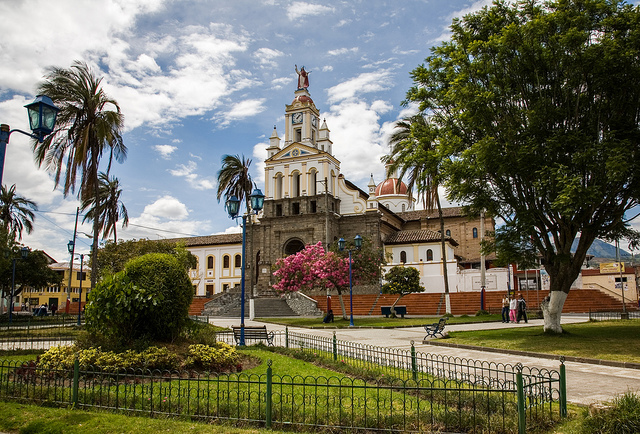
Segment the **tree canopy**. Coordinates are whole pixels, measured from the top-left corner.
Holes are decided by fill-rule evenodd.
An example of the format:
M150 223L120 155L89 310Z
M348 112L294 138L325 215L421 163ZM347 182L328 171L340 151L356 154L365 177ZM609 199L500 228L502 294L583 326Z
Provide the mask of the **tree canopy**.
M505 226L527 238L540 254L550 278L552 296L564 300L579 272L587 251L595 238L605 238L618 230L625 221L625 213L638 204L640 190L640 9L616 0L559 0L550 2L522 1L511 4L502 1L452 22L451 39L434 48L425 63L411 72L415 84L407 93L406 103L416 102L437 128L437 142L444 160L446 183L451 199L467 204L471 213L478 213L484 209L505 222ZM571 252L572 243L579 234L580 239L575 254Z

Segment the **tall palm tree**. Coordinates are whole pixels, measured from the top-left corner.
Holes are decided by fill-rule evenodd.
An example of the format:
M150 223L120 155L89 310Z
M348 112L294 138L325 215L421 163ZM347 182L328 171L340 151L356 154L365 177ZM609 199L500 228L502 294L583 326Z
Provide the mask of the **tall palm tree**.
M121 134L124 118L116 101L107 96L101 86L102 78L97 78L87 64L77 61L68 69L53 67L38 87L38 93L48 95L60 109L57 119L56 130L41 143L34 141L33 148L36 162L54 173L56 186L62 182L64 196L75 193L77 175L81 176L81 188L77 193L81 201L93 195L99 203L99 164L104 152L109 152L108 163L109 169L113 158L120 163L126 159L127 149L123 142ZM100 219L93 219L93 252L97 253L100 228ZM97 273L91 273L91 289L95 286ZM91 254L91 266L95 270L97 255Z
M391 137L389 141L391 148L389 155L383 156L383 162L388 163L388 176L399 169L398 179L402 179L407 174L408 178L407 187L411 198L415 189L418 197L423 203L427 212L437 208L440 222L441 245L446 306L446 312L451 313L449 293L449 287L447 267L446 240L443 215L438 191L440 166L442 162L438 152L435 139L436 127L428 122L424 115L418 114L399 120L395 125L396 131Z
M14 183L8 190L3 184L0 193L0 221L4 226L6 231L13 240L17 239L22 240L22 231L26 230L27 234L31 233L33 229L33 223L35 216L33 211L37 211L37 207L36 203L21 196L16 193L16 186Z
M228 155L222 156L222 166L218 173L218 184L217 197L218 203L224 195L225 200L234 195L241 201L245 202L247 211L250 209L250 197L254 185L249 170L251 164L251 160L244 157Z
M120 199L122 191L119 184L119 180L115 177L109 178L108 174L101 172L99 175L99 202L93 196L82 199L82 211L89 210L85 215L84 220L89 220L94 221L97 217L102 234L102 238L106 240L112 233L114 237L114 243L117 243L117 223L122 216L122 228L128 226L128 213L126 208Z

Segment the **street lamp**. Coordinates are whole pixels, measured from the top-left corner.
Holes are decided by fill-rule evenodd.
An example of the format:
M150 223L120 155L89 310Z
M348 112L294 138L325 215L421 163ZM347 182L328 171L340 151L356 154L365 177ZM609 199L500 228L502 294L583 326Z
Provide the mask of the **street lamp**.
M25 247L20 248L21 258L12 258L12 284L10 297L9 310L9 323L12 323L12 312L14 307L13 304L13 299L15 292L15 275L16 263L17 259L26 259L29 253L29 248Z
M54 129L59 108L55 106L50 98L44 95L38 95L32 103L26 105L28 113L30 128L33 133L31 134L18 129L11 130L9 125L5 124L0 124L0 185L2 185L3 170L6 150L10 135L14 132L19 132L32 138L37 139L41 144L44 140L44 137L52 133Z
M77 325L80 326L81 324L81 319L82 305L81 301L82 293L82 282L84 279L83 270L84 254L72 253L72 255L76 255L80 257L81 262L80 267L80 273L78 278L79 282L79 289L78 308ZM70 251L71 252L75 245L70 241L67 246ZM71 276L73 272L73 268L70 268L70 277L69 281L71 282ZM68 284L71 285L71 283Z
M350 301L350 326L354 326L353 308L352 285L352 253L353 249L348 249L349 259L349 279ZM359 250L362 245L362 238L360 235L356 235L354 239L355 248ZM340 251L344 251L346 243L343 237L338 240L338 246Z
M246 238L246 219L250 212L250 209L244 214L242 216L242 226L243 230L242 234L241 277L241 331L239 345L244 347L245 343L244 330L245 325L244 321L245 297L245 266L246 262L245 258ZM256 188L249 197L250 199L251 212L256 214L263 208L265 195L260 190ZM228 214L233 219L239 218L240 201L234 194L228 198L225 204Z

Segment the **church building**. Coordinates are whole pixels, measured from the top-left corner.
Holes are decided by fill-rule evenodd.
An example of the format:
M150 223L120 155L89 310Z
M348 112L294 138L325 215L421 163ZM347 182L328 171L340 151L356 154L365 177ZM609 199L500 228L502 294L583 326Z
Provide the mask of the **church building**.
M298 252L306 245L321 242L325 245L337 242L339 238L352 241L357 234L370 240L374 248L382 248L390 259L386 269L395 265L412 266L420 271L422 285L430 292L443 292L444 285L438 213L416 210L405 184L394 175L376 185L372 175L365 191L347 179L340 171L340 162L333 153L335 146L348 146L343 143L333 145L329 128L311 97L307 80L299 80L292 102L285 106L285 121L282 139L276 126L271 133L265 163L264 208L258 216L247 221L246 268L245 286L252 295L272 294L273 267L278 259ZM241 237L228 234L180 239L192 253L198 257L198 269L190 271L197 296L210 296L240 284ZM454 292L462 268L480 268L480 220L463 217L461 208L448 208L444 210L446 235L446 254L450 288ZM484 223L485 231L494 231L494 221L487 216Z

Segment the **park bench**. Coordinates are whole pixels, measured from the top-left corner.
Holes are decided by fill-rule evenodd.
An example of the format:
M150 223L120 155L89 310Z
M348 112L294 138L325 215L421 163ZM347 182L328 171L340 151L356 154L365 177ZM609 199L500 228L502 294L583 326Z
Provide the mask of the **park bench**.
M443 316L438 323L429 324L424 326L425 330L426 330L427 334L424 339L425 340L429 338L436 338L438 334L442 338L444 335L444 331L446 323L448 318Z
M403 319L407 311L406 306L395 306L395 311L396 315L400 315ZM381 314L388 318L391 313L391 306L381 306Z
M266 340L269 346L273 346L274 332L267 332L266 326L244 326L244 336L245 342L248 340ZM232 326L234 337L236 344L239 344L241 336L241 326Z

